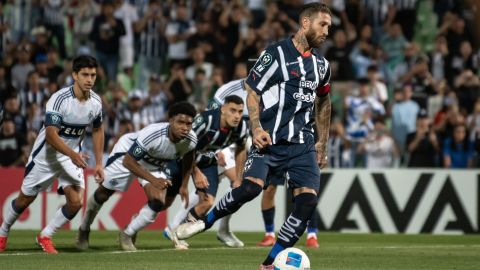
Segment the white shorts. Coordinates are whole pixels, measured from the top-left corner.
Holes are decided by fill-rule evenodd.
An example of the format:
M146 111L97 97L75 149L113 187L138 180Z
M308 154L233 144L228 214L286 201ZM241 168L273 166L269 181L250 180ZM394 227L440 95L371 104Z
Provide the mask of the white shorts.
M105 178L102 184L105 188L112 190L123 192L127 191L131 184L137 177L126 168L122 164L123 158L119 158L111 164L104 169ZM157 171L149 171L153 176L158 177L166 178L166 176L163 172ZM143 187L150 182L144 179L138 178L138 181L142 187Z
M218 174L221 175L225 171L235 167L235 155L234 155L236 147L235 145L232 145L221 150L220 152L223 153L226 164L223 168L223 166L218 166Z
M67 160L53 164L47 164L34 160L29 163L26 167L25 177L24 178L21 189L22 193L28 196L35 196L41 192L49 189L52 185L55 178L58 178L58 186L64 188L68 186L79 186L84 189L85 188L84 179L84 173L82 169L73 164L72 160L68 159Z

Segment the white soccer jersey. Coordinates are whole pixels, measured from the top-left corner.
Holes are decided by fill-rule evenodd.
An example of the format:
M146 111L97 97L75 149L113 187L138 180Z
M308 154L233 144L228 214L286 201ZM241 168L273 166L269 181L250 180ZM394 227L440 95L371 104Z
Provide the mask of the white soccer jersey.
M227 96L234 95L240 96L245 104L243 113L244 117L248 117L248 110L246 104L247 91L246 91L244 83L244 79L237 79L239 80L234 80L227 83L223 85L216 91L212 101L208 109L213 109L217 108L221 106L225 103L225 99Z
M186 138L176 143L172 142L168 136L170 125L169 123L156 123L150 125L135 133L128 133L121 137L114 147L105 166L105 180L102 185L111 190L123 191L127 190L135 176L129 170L123 166L123 160L126 153L128 153L133 157L146 169L152 172L161 170L166 161L173 160L180 158L189 152L195 149L197 142L196 134L192 129ZM143 179L139 179L140 183L144 184ZM154 174L157 178L159 176Z
M54 177L58 177L61 186L73 185L84 186L83 170L74 165L69 157L59 152L53 147L46 142L46 126L55 126L59 128L59 135L64 142L71 148L76 151L80 151L80 145L85 133L86 127L92 124L95 129L102 125L102 105L100 97L92 91L90 91L90 98L84 101L80 101L74 96L73 86L62 89L53 94L46 105L45 124L37 137L31 152L26 168L24 181L22 187L22 191L27 195L33 196L46 189L52 184Z

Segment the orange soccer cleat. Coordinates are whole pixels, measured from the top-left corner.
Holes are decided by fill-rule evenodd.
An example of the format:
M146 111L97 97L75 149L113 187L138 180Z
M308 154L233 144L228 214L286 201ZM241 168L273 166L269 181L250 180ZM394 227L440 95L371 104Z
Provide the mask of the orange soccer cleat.
M316 237L308 237L306 241L306 247L309 248L319 248L319 246L318 241Z
M0 236L0 252L4 252L6 248L7 242L7 238L8 240L7 236Z
M39 234L36 238L36 241L39 246L41 246L44 251L49 254L58 254L58 252L55 248L54 244L53 243L49 237L41 237Z
M256 245L259 246L267 247L268 246L273 246L275 244L276 240L275 241L275 236L269 235L271 234L266 234L263 239L263 240L257 243Z

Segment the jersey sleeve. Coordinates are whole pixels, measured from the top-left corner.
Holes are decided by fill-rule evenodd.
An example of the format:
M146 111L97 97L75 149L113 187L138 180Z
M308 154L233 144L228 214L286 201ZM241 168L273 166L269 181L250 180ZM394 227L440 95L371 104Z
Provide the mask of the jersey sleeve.
M148 128L141 129L143 130L138 131L138 135L137 138L130 148L128 152L131 156L135 158L137 161L140 160L147 155L148 151L148 146L152 140L152 135Z
M250 86L256 93L260 95L264 92L268 90L272 85L279 83L282 78L280 64L279 66L279 61L277 58L277 50L275 46L270 46L263 52L251 70L246 80L246 84Z
M324 76L323 79L317 88L316 91L317 96L321 96L326 95L330 92L330 85L331 69L329 64L328 61L325 60L325 66L323 69L324 74L322 74L322 68L319 70L320 74Z
M94 119L92 123L93 124L93 128L97 128L101 127L101 126L103 122L103 115L102 110L100 110L96 117Z
M60 95L56 95L56 96L49 99L46 105L45 122L45 127L50 126L54 126L58 128L61 128L61 124L63 119L63 113L61 107L62 104L65 99L65 96Z
M244 119L242 122L242 126L241 126L239 139L236 142L237 146L245 146L246 144L249 132L248 126L246 121Z
M208 119L204 113L201 113L196 116L193 121L192 129L195 133L198 140L199 139L207 132L207 129L206 128Z
M207 110L213 110L219 108L223 105L215 96L209 103L207 107Z

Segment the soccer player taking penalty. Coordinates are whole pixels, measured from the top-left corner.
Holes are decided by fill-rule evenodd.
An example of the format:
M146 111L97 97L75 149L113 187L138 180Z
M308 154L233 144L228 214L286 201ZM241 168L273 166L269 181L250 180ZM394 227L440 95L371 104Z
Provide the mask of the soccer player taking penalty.
M329 92L330 67L328 61L320 55L317 49L326 38L331 24L331 12L326 5L318 3L304 5L299 17L300 28L294 36L267 47L251 70L246 81L246 86L248 93L247 101L253 138L253 145L245 164L242 184L225 195L204 219L180 225L175 233L179 239L185 239L212 227L215 221L238 210L242 205L258 196L268 181L268 175L276 171L286 172L289 188L293 191L294 209L280 229L277 240L264 262L260 265L260 269L273 269L272 263L279 252L294 245L305 230L308 221L317 205L317 196L320 185L319 168L323 168L326 164L327 143L330 121L331 106ZM312 113L316 123L318 142L314 142Z

